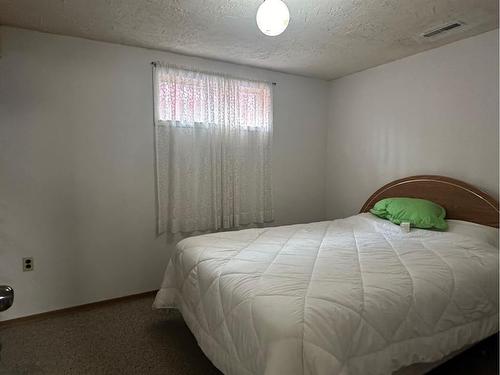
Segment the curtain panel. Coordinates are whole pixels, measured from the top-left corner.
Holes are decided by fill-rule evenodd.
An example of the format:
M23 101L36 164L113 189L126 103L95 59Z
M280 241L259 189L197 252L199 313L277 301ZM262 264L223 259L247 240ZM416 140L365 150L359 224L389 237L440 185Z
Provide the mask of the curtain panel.
M181 233L236 228L244 225L265 223L273 220L271 176L271 152L273 116L272 87L269 83L244 80L208 73L191 71L159 63L154 66L154 91L158 232Z

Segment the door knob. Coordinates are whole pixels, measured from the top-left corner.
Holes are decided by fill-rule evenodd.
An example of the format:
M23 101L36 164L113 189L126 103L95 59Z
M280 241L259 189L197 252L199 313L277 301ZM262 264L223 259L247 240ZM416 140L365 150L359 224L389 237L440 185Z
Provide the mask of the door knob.
M14 299L14 291L12 287L4 285L0 285L0 311L4 311L11 307L13 303Z

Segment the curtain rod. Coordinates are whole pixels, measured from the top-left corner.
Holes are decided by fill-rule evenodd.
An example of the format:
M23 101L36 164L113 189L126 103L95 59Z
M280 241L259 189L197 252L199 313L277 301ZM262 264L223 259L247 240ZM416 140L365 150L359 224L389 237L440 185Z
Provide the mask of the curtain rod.
M201 73L216 75L220 75L225 76L231 78L244 80L256 82L263 82L273 84L271 85L275 86L278 84L275 82L261 81L249 79L248 78L238 77L233 76L215 72L199 71ZM172 65L166 65L171 67L183 70L190 70L190 68L180 66ZM155 67L158 65L158 62L152 60L151 65Z

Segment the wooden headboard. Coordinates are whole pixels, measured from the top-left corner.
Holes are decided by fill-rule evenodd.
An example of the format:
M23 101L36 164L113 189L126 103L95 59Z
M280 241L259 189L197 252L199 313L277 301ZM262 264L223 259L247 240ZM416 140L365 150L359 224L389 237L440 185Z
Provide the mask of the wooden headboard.
M499 228L499 205L498 201L486 193L469 184L449 177L430 175L418 175L404 178L388 183L376 191L366 202L362 207L360 212L368 212L374 205L380 199L392 197L407 197L427 199L440 205L446 209L446 218L468 221Z

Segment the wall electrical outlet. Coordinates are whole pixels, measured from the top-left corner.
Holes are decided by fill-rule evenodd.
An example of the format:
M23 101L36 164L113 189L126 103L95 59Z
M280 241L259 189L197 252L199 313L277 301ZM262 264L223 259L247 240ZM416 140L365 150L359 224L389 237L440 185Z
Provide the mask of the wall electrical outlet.
M23 272L30 271L32 271L34 268L34 261L33 257L24 257L23 259L22 257L23 268Z

